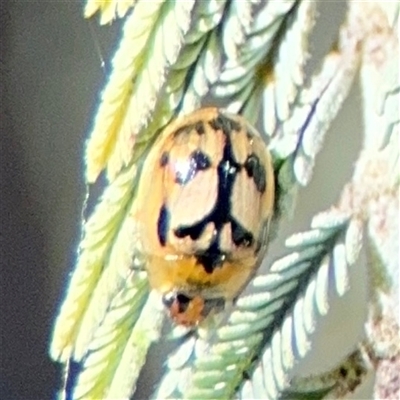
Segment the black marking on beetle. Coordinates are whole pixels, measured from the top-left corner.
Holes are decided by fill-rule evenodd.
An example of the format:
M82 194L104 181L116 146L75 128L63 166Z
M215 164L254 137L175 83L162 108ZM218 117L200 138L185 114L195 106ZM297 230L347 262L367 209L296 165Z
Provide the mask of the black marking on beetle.
M169 156L168 151L167 153L166 151L162 153L160 160L160 166L163 167L164 167L168 164L169 160Z
M232 239L235 245L239 247L243 246L244 247L249 247L253 245L254 243L254 238L252 233L248 231L239 224L239 223L232 219L231 223L232 233Z
M193 160L194 163L196 167L196 171L199 170L204 170L208 169L211 165L211 162L209 158L206 154L199 150L192 153L191 157L191 161Z
M170 292L163 295L162 300L163 304L169 309L172 307L175 302L177 303L178 307L178 313L184 313L187 309L192 300L193 299L182 293Z
M238 122L231 119L222 114L219 114L215 119L211 120L208 122L212 129L217 130L222 130L225 135L229 135L232 131L239 131L241 130L241 126Z
M181 226L175 229L174 228L174 233L177 238L183 238L189 235L192 240L198 240L203 231L205 226L204 221L204 220L200 221L200 222L190 226Z
M207 224L213 223L215 230L215 234L208 248L195 254L198 263L202 265L207 274L212 274L215 269L221 266L228 255L220 249L221 232L225 224L231 223L232 241L237 247L249 247L260 244L255 239L252 233L239 224L231 215L231 198L235 180L238 173L244 167L248 176L253 179L258 191L262 193L266 190L266 172L257 155L250 154L243 165L238 164L234 157L230 135L232 131L239 131L241 128L240 124L219 113L218 117L208 122L213 130L222 130L225 136L225 142L222 158L217 167L218 180L217 195L217 200L212 211L200 221L192 225L186 226L178 226L173 233L179 238L189 237L195 241L201 237ZM183 185L193 178L196 172L211 167L211 163L207 155L199 151L191 153L189 173L185 172L185 177L180 176L180 181ZM248 137L252 136L247 131Z
M266 189L266 172L264 168L261 164L258 156L254 154L250 154L244 163L244 167L249 177L253 178L257 189L260 193L264 193Z
M181 185L185 185L191 180L192 180L198 171L206 170L211 167L211 162L208 156L204 153L199 150L196 150L191 154L186 166L184 170L180 171L176 171L175 182Z
M205 130L204 125L202 121L199 121L195 123L194 128L199 135L203 135L205 132Z
M176 296L176 301L178 305L178 312L180 313L184 313L187 309L192 299L185 295L181 293L178 293Z
M157 232L159 240L161 245L164 246L166 245L167 237L169 222L169 213L164 203L160 211L157 223Z
M200 221L190 226L180 226L174 229L174 234L179 238L183 238L188 236L193 240L197 240L202 234L206 226L211 222L215 228L215 234L208 248L196 254L195 255L199 264L203 265L205 271L210 274L217 268L221 266L227 254L219 248L221 232L225 224L232 223L236 228L232 234L232 240L238 246L249 246L253 243L253 239L250 233L241 228L233 219L231 215L231 198L235 179L242 166L235 161L229 134L225 134L226 136L222 159L217 167L218 180L217 195L217 201L210 213ZM214 127L221 123L221 120L216 119Z
M217 243L218 242L214 242L210 247L210 248L203 252L196 253L196 259L198 263L202 265L207 273L211 274L216 268L221 266L225 258L225 254L221 252Z

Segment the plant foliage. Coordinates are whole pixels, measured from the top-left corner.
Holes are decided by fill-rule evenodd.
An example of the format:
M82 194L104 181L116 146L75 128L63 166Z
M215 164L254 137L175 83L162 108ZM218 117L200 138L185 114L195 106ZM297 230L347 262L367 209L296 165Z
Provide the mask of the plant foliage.
M85 10L86 18L98 13L102 24L124 17L122 38L112 61L112 71L105 86L87 143L85 156L87 184L95 183L103 172L107 178L107 185L92 214L83 222L75 269L55 324L50 352L53 359L66 365L67 375L61 398L128 398L132 395L151 344L160 338L164 318L159 296L149 290L146 273L146 261L141 251L135 218L137 190L143 160L154 140L167 124L179 115L193 111L210 99L260 125L273 155L278 196L273 225L274 235L279 231L279 222L294 210L296 192L310 181L316 157L323 145L324 136L340 109L356 78L360 77L365 125L363 147L357 160L353 177L344 188L339 201L329 210L313 218L309 231L296 234L287 239L288 254L272 263L265 275L256 277L251 283L252 293L241 296L225 318L216 318L201 328L187 332L174 331L181 344L168 357L165 370L154 393L154 398L239 399L317 398L347 394L362 382L369 364L365 361L389 358L400 361L399 344L391 337L379 337L375 321L394 325L394 337L398 332L399 322L390 307L396 307L398 266L399 130L399 52L398 37L399 3L348 1L346 20L338 30L337 40L310 77L305 75L309 40L318 12L318 2L309 0L264 1L260 0L130 0L88 0ZM342 296L348 288L348 270L357 263L365 225L368 246L375 249L374 271L385 277L373 286L366 341L360 344L356 352L326 376L312 377L305 382L319 383L307 389L303 381L293 379L292 369L312 348L311 334L317 329L317 317L328 313L332 296ZM339 374L345 370L363 371L353 380ZM378 381L374 394L380 393L382 384Z

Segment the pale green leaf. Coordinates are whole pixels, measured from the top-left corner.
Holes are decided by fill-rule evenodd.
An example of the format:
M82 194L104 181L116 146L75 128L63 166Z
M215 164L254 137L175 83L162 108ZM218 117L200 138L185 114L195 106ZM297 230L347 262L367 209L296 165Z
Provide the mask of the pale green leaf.
M119 171L123 165L127 165L132 159L133 149L137 135L147 124L150 116L156 106L157 101L166 78L167 70L175 62L184 43L184 34L188 31L191 18L191 12L194 5L194 0L181 1L167 0L160 12L157 21L150 36L146 42L146 47L140 57L140 64L136 70L131 85L131 92L127 100L125 114L118 131L115 146L108 162L107 172L112 179ZM132 42L129 46L135 46Z
M316 307L320 315L326 315L329 309L328 288L329 290L329 269L330 259L327 255L322 261L319 269L316 275L316 281L314 297Z
M158 340L160 336L164 317L164 311L161 296L152 291L135 325L131 331L128 341L119 361L115 374L107 393L107 399L111 399L128 398L134 392L139 374L146 360L147 353L151 344Z
M295 360L294 354L292 350L292 345L293 323L292 316L288 315L284 320L282 324L281 331L282 341L281 339L282 347L282 363L286 371L287 371L293 368ZM264 353L263 358L266 359L266 353ZM272 358L271 361L272 363Z
M304 321L304 314L308 313L309 309L305 309L304 304L304 298L300 297L296 303L293 314L297 316L294 320L294 328L295 340L297 348L296 350L298 357L303 358L307 354L311 347L311 342L309 338L308 333Z
M104 269L94 289L88 302L80 324L79 331L76 340L74 354L74 359L80 360L86 352L88 345L91 341L94 330L99 326L108 311L110 303L119 291L125 286L127 277L133 269L138 270L145 270L145 260L141 257L140 246L140 238L138 234L137 225L133 216L134 204L123 221L114 241L104 265Z
M252 391L255 392L264 385L265 391L262 398L276 399L283 389L287 388L289 372L293 367L296 359L304 357L311 347L310 335L315 329L315 320L316 312L322 316L327 312L329 301L328 287L331 274L330 269L335 273L336 266L342 273L335 274L343 279L343 262L346 263L346 272L348 267L346 255L345 236L349 225L338 224L333 229L329 226L330 222L327 217L329 235L321 235L321 242L325 245L320 247L319 256L315 253L309 269L299 276L297 288L286 296L286 305L290 302L289 310L285 311L285 316L279 323L275 322L273 330L264 331L269 339L265 339L267 345L260 360L256 362L255 369L251 378ZM307 247L316 245L315 239L318 235L308 232L304 233L305 241L304 248L307 253ZM342 289L347 287L340 283L337 295L343 295ZM296 234L297 245L301 247L301 234ZM250 391L249 384L245 383L244 387L247 393ZM283 313L286 307L282 306L276 314ZM293 257L291 262L296 263L299 257ZM306 275L310 276L307 283L304 279ZM324 230L321 221L319 229ZM271 289L267 282L267 291ZM283 271L290 270L287 266ZM296 296L289 300L291 295ZM309 243L309 238L314 239Z
M302 70L306 54L305 42L312 25L315 2L303 1L304 2L286 1L284 2L267 2L255 13L253 22L249 17L243 20L241 28L236 28L236 36L229 31L239 24L234 17L231 22L226 24L227 32L224 43L228 58L215 90L216 95L220 97L229 98L228 110L241 113L254 123L257 119L260 105L259 100L264 88L275 93L270 101L264 102L265 109L274 116L266 116L264 120L275 125L278 118L287 119L290 104L292 103L303 80ZM239 48L234 43L240 43L245 32L247 38ZM251 5L249 1L245 15L251 15ZM279 87L279 100L275 92ZM296 54L292 53L296 48Z
M325 57L321 72L312 79L310 87L302 92L296 105L296 109L291 122L293 126L297 127L295 132L298 137L291 146L287 141L288 137L284 134L272 139L271 146L281 157L286 157L289 151L295 147L293 166L296 179L301 185L306 185L311 177L316 156L320 150L325 134L347 96L358 68L360 59L359 54L354 48L355 44L344 43L341 51L335 50Z
M113 181L85 226L76 268L54 332L51 351L52 357L67 363L71 357L81 361L82 367L75 388L74 398L128 398L132 392L149 347L160 335L162 320L161 299L153 295L142 311L148 292L144 274L135 270L145 267L137 248L135 220L129 218L133 212L137 166L125 171L124 166L137 162L140 171L145 153L160 131L174 118L196 109L218 79L216 94L225 98L228 109L243 114L252 121L256 121L263 103L264 128L273 152L278 187L275 222L292 207L298 186L308 184L326 131L342 104L362 61L363 92L370 102L365 102L366 120L366 148L386 149L394 177L392 188L399 184L398 126L399 81L398 76L398 45L393 47L393 57L381 68L374 70L365 61L368 41L348 30L348 20L340 32L338 45L325 59L320 72L312 77L310 85L304 88L303 68L307 54L307 37L313 25L316 1L267 1L258 6L258 1L224 0L185 1L171 0L147 1L89 0L86 11L88 15L100 10L103 23L123 15L135 2L135 8L126 22L123 39L113 62L114 71L104 92L88 147L88 182L94 181L106 165ZM288 385L288 375L297 360L307 354L311 345L309 336L315 331L317 317L328 313L332 288L341 296L348 288L348 269L356 260L361 247L362 233L361 221L332 210L313 219L311 231L296 234L285 242L292 252L274 263L266 276L257 277L252 284L256 293L239 298L232 313L224 316L222 327L218 318L193 332L176 329L173 335L184 342L170 357L155 398L277 398ZM371 218L368 227L381 252L386 253L387 242L376 233L380 220ZM399 14L399 6L383 5L389 26L393 30ZM396 42L394 34L386 41L389 51ZM221 62L225 55L226 64L221 75Z
M219 72L221 58L218 35L222 23L221 19L226 6L226 1L217 1L210 0L197 2L192 14L192 23L184 38L184 42L175 62L170 67L164 86L164 95L159 97L148 125L138 133L132 159L139 159L143 154L145 149L158 133L170 122L179 115L194 111L199 105L202 97L206 95L210 86L215 80Z
M291 14L289 20L285 21L284 32L282 36L281 43L274 57L272 76L268 79L265 91L270 94L264 95L264 127L265 133L269 136L273 136L277 134L276 129L280 130L280 134L292 134L292 126L290 122L290 117L293 112L293 106L300 90L304 84L303 69L308 56L308 36L314 24L316 6L317 2L308 0L297 3L298 5ZM267 130L271 122L268 120L276 121L275 129L271 130Z
M251 31L251 25L253 21L254 6L261 1L259 0L248 0L250 1L232 0L226 16L226 22L224 25L224 30L222 34L222 42L225 53L229 59L237 59L240 50L240 46L243 45L248 36Z
M193 0L182 2L171 0L163 0L151 1L139 0L136 5L134 11L125 21L123 35L118 49L113 59L111 75L103 92L92 130L86 149L86 177L88 182L94 182L104 167L108 164L108 175L113 179L123 165L127 165L131 159L136 136L147 121L150 113L154 108L158 94L164 81L167 67L175 61L183 41L183 35L189 27L191 10L194 4ZM168 29L168 39L164 32Z
M258 292L239 298L236 308L229 316L227 324L217 329L216 334L196 339L196 345L202 343L201 350L182 358L182 362L175 363L175 368L169 367L175 376L177 369L186 372L189 384L174 387L170 395L175 398L197 398L201 396L209 397L214 390L214 398L230 398L241 384L244 392L238 392L238 397L243 398L248 392L257 397L274 399L288 386L288 374L297 359L306 356L311 346L310 335L315 329L315 317L326 313L329 303L329 295L328 291L330 276L334 276L336 262L341 273L336 275L343 277L343 266L338 264L345 262L348 269L345 241L347 229L349 224L342 220L332 226L331 220L325 215L326 228L321 220L318 229L295 236L296 249L295 256L286 256L284 263L279 260L271 266L269 274L255 278L254 286ZM242 381L242 374L251 372L251 385ZM170 375L167 370L163 381L170 382ZM339 295L341 295L343 286L339 286ZM305 243L300 243L303 234ZM354 253L350 258L354 260Z
M93 16L96 12L100 12L100 24L106 24L111 23L114 19L119 18L123 18L127 13L130 8L134 6L137 0L87 0L84 11L85 18L89 18Z
M334 268L335 276L335 284L337 293L341 296L347 291L349 286L348 265L346 255L346 249L344 243L339 243L335 245L333 252L333 261L335 264L335 270Z
M120 127L125 117L125 113L132 89L132 83L147 49L146 44L150 39L165 0L159 0L149 3L140 1L135 8L135 12L130 15L125 21L123 38L113 60L112 65L113 72L102 94L99 108L94 121L94 125L86 146L86 178L88 182L94 182L107 163L110 155L113 150Z
M54 328L51 344L50 353L53 359L65 362L70 358L75 350L76 339L79 332L81 323L89 302L106 265L106 261L110 253L114 238L118 232L127 207L133 196L132 186L136 176L136 168L132 167L123 172L105 191L99 203L88 220L83 226L83 236L79 248L75 269L72 276ZM129 248L134 249L133 243Z
M120 363L120 359L127 345L130 334L138 319L148 294L148 286L146 272L133 272L125 281L124 287L114 296L102 321L93 334L90 343L87 347L83 356L82 367L73 390L73 399L94 398L106 398L106 394Z
M295 234L286 239L285 244L286 247L294 248L308 244L312 245L313 244L324 241L328 237L329 233L325 230L313 229L315 230Z

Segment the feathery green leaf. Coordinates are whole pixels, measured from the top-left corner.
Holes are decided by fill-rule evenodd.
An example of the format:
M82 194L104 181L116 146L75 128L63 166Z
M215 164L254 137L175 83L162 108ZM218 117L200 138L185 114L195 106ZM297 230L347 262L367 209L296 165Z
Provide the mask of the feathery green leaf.
M82 358L82 370L79 375L73 393L73 398L77 399L90 398L105 398L111 384L117 373L121 358L127 346L128 340L132 330L138 319L148 294L148 288L147 277L144 272L134 272L126 280L124 286L118 294L113 297L106 314L100 325L95 331L90 343L87 347L85 355Z
M83 226L83 236L79 248L75 270L72 276L66 293L66 297L61 307L54 329L50 352L53 359L65 362L72 356L75 350L76 340L81 328L81 324L94 291L103 273L113 245L115 236L117 235L130 203L133 193L132 185L136 177L136 167L132 167L123 172L105 191L101 200L88 220ZM134 244L129 243L132 259L134 258L136 249ZM90 326L87 330L92 333L94 326ZM101 319L95 318L96 323L100 323Z
M288 386L288 374L297 359L305 356L310 348L309 336L315 329L315 318L317 314L325 315L329 305L328 287L330 276L334 276L339 296L347 287L342 281L346 282L347 277L348 259L355 262L355 253L360 244L347 236L355 234L357 223L335 215L335 222L325 214L326 227L323 222L324 218L317 219L318 228L298 235L288 241L296 248L295 252L275 262L267 275L255 278L252 284L257 292L238 299L235 309L230 315L226 324L216 330L214 334L187 339L190 346L182 362L170 364L155 397L172 398L210 398L214 392L214 398L232 398L237 390L240 398L245 398L251 393L254 398L269 398L274 399ZM173 385L171 375L176 377L177 371L184 371L186 378L185 385ZM242 385L242 375L248 375L250 380ZM360 239L360 228L356 236ZM200 351L193 351L197 345ZM300 240L303 235L304 243Z

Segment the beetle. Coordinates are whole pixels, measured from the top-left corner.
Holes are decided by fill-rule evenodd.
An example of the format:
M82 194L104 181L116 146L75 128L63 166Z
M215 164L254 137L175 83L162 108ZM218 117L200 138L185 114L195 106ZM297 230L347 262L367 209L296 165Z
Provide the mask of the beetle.
M197 325L213 310L222 309L226 301L234 301L257 270L265 253L268 229L274 206L274 176L271 156L259 133L241 116L232 114L217 108L203 108L176 120L167 126L151 148L143 163L138 188L138 213L139 231L144 254L147 258L147 269L151 287L160 293L172 319L178 324L189 326Z

